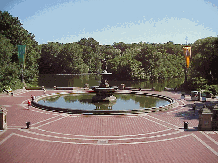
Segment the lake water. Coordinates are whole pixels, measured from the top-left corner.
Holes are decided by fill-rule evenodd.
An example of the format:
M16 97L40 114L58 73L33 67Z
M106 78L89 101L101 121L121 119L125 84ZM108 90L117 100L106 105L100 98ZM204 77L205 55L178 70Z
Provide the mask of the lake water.
M113 111L114 110L126 110L141 109L146 108L157 107L169 104L169 102L160 98L147 96L143 95L123 94L114 94L117 98L116 102L112 102L108 103L109 102L92 103L92 97L96 94L73 94L71 95L63 96L59 96L49 97L49 98L38 101L39 104L49 106L61 108L77 109L86 110L95 110L97 106L98 108L102 110L108 110L108 107L111 106Z
M53 88L54 86L61 87L83 87L85 83L89 83L89 87L99 85L101 78L101 76L95 74L83 75L65 75L45 74L40 74L39 76L38 85L41 86L45 86L45 88ZM123 83L124 83L126 87L145 88L152 88L152 86L156 88L156 90L162 91L163 89L164 91L164 87L174 88L182 83L183 83L184 79L182 78L180 79L172 79L161 81L156 81L152 83L151 81L113 81L109 79L108 78L110 86L118 86Z

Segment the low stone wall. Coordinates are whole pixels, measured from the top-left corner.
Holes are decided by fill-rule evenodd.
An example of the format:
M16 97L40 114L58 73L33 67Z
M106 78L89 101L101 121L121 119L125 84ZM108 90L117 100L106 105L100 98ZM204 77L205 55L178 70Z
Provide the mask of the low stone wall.
M26 90L42 90L42 87L25 87Z

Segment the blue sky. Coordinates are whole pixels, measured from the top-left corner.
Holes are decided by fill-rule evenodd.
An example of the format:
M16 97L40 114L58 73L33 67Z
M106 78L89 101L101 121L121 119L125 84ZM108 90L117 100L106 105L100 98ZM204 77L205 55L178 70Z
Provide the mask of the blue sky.
M171 41L178 44L182 44L186 43L186 35L188 38L188 43L192 43L198 39L204 38L210 36L217 37L218 33L218 0L134 0L36 0L1 0L0 5L0 11L7 11L13 16L19 18L24 28L35 35L35 40L40 44L50 42L56 42L65 43L76 42L85 37L85 38L92 37L100 43L100 44L111 45L115 42L134 43L142 42L159 43L164 43Z

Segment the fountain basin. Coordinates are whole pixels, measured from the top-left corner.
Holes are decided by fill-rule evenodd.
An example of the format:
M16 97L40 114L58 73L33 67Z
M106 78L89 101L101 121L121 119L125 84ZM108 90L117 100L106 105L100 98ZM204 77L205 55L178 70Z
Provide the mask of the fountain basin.
M79 96L80 100L83 104L77 105L78 101L76 103L76 98L72 96L73 99L71 101L70 106L74 106L70 109L69 106L59 106L55 104L53 105L48 106L44 103L43 102L44 99L49 98L58 98L58 96L62 96L64 97L70 95L70 93L67 94L69 95L65 95L55 94L37 97L35 101L32 102L33 106L46 110L50 111L59 112L63 112L71 114L89 113L94 114L105 114L126 113L130 113L141 112L139 113L148 112L163 111L168 109L172 102L174 102L173 100L169 100L168 96L163 98L155 97L151 97L157 99L163 99L165 102L159 105L155 106L146 107L146 106L141 107L134 105L135 101L131 100L132 97L130 98L124 94L116 94L116 96L120 96L123 96L121 97L123 101L120 100L120 97L118 97L118 99L113 102L99 102L93 103L92 101L92 97L91 96L94 96L93 94L90 96L90 95L86 93L80 94L71 94L75 96ZM142 97L142 101L144 100L143 97L146 95L142 95L126 94L132 96L138 100ZM85 95L89 96L87 99L83 99L83 95L84 97ZM119 105L117 108L116 103ZM84 107L79 107L82 106Z

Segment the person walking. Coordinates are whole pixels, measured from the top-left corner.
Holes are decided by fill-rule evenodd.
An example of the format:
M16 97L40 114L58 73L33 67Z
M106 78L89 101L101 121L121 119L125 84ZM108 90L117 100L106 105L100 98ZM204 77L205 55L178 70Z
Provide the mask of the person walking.
M26 122L26 127L27 125L26 129L29 129L30 127L30 122Z
M185 100L185 94L183 92L181 95L181 99Z
M31 101L29 99L28 101L28 109L29 109L31 105Z
M194 103L192 107L193 107L194 114L195 114L196 104Z

